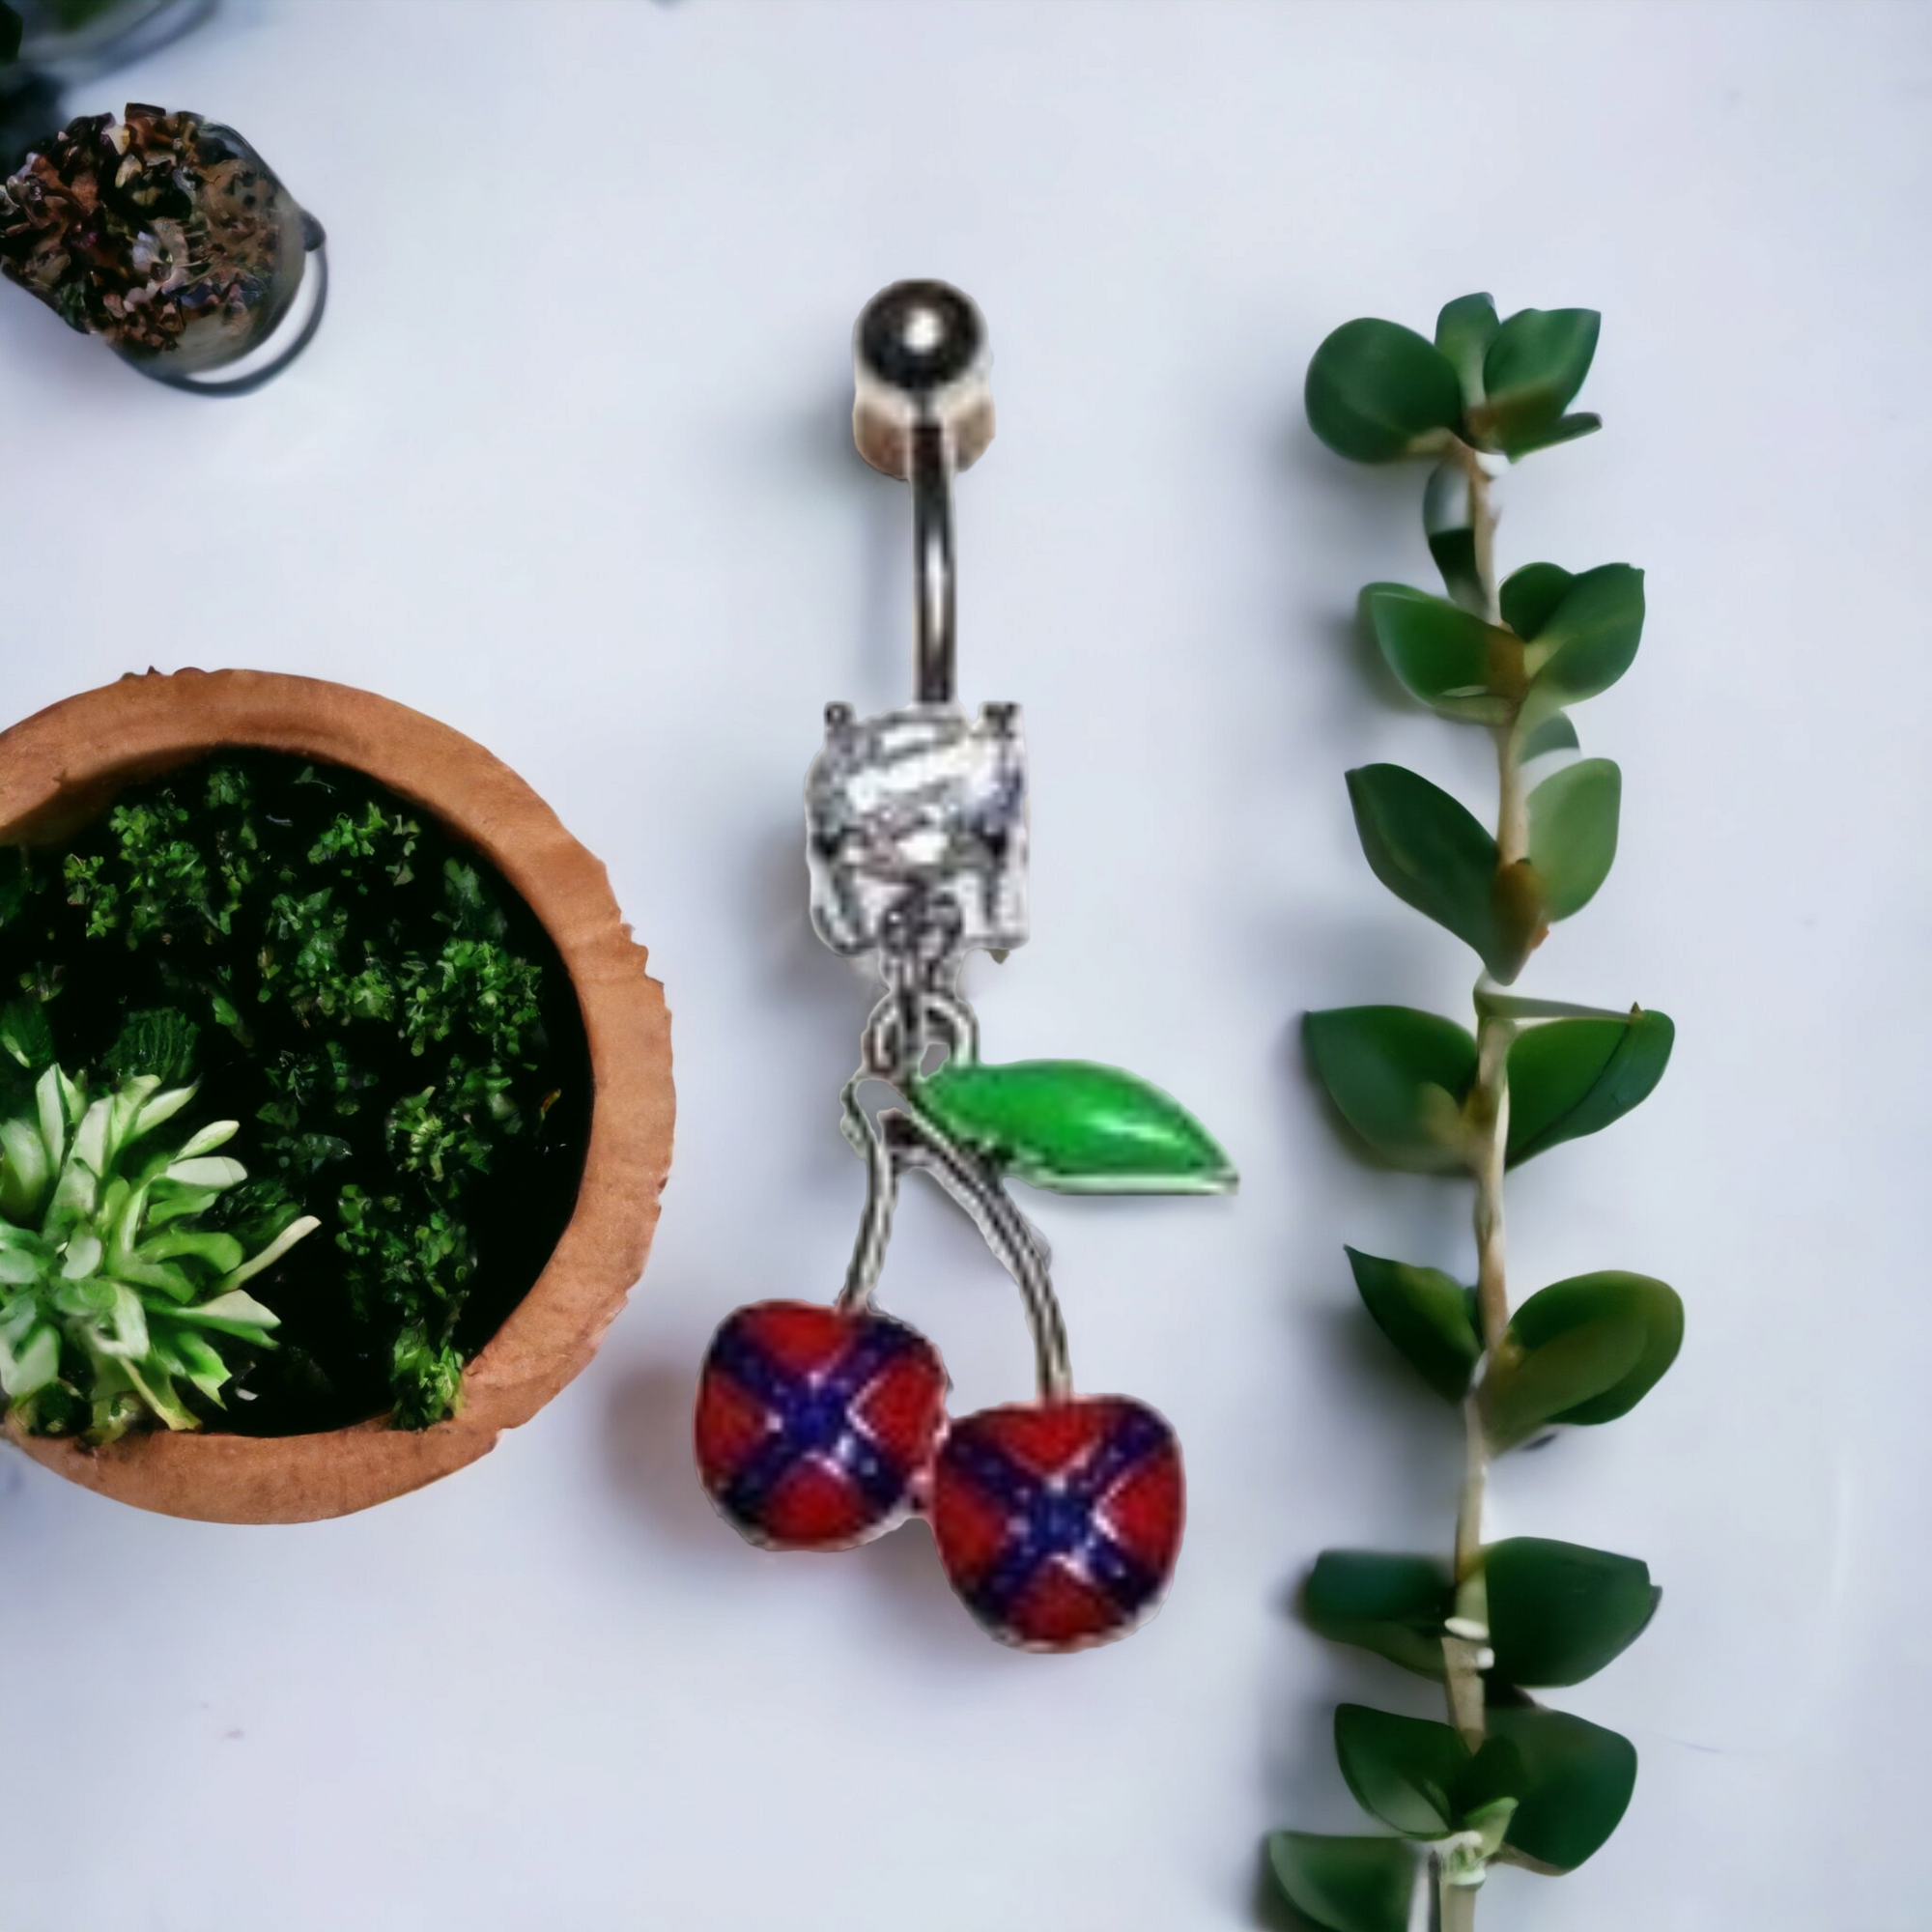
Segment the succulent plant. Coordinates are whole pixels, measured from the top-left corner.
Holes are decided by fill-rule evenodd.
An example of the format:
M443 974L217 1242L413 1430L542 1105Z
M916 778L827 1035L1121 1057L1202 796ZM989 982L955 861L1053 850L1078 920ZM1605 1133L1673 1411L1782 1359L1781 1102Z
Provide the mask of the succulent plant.
M1335 1009L1303 1016L1311 1066L1353 1138L1386 1166L1474 1181L1475 1284L1433 1266L1347 1250L1364 1310L1430 1392L1463 1408L1465 1447L1452 1559L1358 1549L1324 1550L1308 1576L1300 1605L1311 1628L1443 1685L1447 1723L1344 1703L1333 1720L1335 1752L1348 1788L1395 1836L1274 1833L1268 1850L1278 1883L1303 1917L1329 1932L1471 1932L1485 1877L1497 1864L1561 1874L1590 1859L1617 1828L1634 1790L1638 1753L1625 1737L1531 1694L1585 1682L1644 1632L1661 1597L1641 1558L1540 1537L1486 1538L1486 1493L1492 1462L1566 1428L1605 1425L1629 1413L1672 1365L1683 1336L1684 1306L1668 1284L1619 1268L1570 1276L1511 1304L1504 1236L1504 1179L1521 1162L1610 1125L1648 1097L1666 1069L1675 1028L1655 1009L1603 1009L1508 991L1554 925L1580 912L1606 880L1617 847L1623 779L1611 759L1580 757L1571 707L1613 686L1635 659L1646 615L1642 572L1617 561L1575 572L1535 561L1497 581L1493 484L1506 463L1596 431L1599 417L1568 410L1589 372L1600 333L1596 311L1522 309L1505 319L1478 293L1442 308L1434 339L1374 317L1344 324L1316 352L1305 388L1310 427L1337 454L1366 464L1422 457L1436 466L1423 490L1423 529L1448 596L1387 582L1366 586L1361 612L1391 672L1410 696L1439 715L1493 733L1498 768L1496 833L1421 774L1381 762L1347 776L1364 857L1382 885L1467 945L1480 960L1473 1032L1439 1014L1389 1004Z
M37 1079L29 1100L0 1123L0 1382L11 1417L32 1433L84 1433L92 1442L108 1442L150 1417L176 1431L200 1427L182 1383L218 1406L232 1372L221 1351L224 1338L269 1349L279 1318L242 1287L319 1225L316 1216L296 1218L252 1258L236 1236L195 1225L219 1195L247 1179L239 1160L214 1152L239 1131L235 1121L210 1122L178 1145L157 1145L155 1134L193 1100L193 1087L163 1088L156 1075L136 1074L94 1095L53 1065Z

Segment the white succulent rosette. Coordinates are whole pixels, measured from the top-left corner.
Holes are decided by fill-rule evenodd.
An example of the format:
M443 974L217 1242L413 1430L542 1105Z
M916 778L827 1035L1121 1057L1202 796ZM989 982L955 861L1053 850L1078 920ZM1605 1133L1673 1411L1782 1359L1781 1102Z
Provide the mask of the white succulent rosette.
M12 1415L35 1429L48 1392L61 1387L91 1409L90 1440L109 1441L148 1415L176 1431L200 1427L179 1385L185 1382L217 1405L232 1373L219 1349L224 1336L268 1349L280 1319L242 1286L320 1225L315 1216L298 1217L251 1258L235 1235L194 1225L222 1193L247 1179L241 1161L215 1152L239 1131L235 1121L210 1122L177 1147L156 1146L152 1136L193 1099L193 1087L164 1090L154 1075L132 1076L96 1098L53 1065L42 1073L27 1106L0 1123L0 1383Z

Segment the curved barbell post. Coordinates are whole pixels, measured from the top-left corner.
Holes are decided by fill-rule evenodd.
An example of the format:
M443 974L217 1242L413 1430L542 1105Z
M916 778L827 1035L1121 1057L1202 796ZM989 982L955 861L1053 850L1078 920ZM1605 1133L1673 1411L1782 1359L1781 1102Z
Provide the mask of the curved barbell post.
M868 301L855 327L854 438L860 452L872 467L911 484L914 501L916 698L919 705L952 705L956 687L956 606L952 486L953 474L977 461L993 435L993 411L986 384L986 331L978 308L961 291L940 280L916 279L892 284Z

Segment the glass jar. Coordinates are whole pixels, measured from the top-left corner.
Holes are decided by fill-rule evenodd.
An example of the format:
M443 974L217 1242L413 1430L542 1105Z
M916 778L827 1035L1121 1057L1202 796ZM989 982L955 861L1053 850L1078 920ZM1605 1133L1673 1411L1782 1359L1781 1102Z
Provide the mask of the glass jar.
M98 336L141 373L174 385L231 393L269 379L305 346L320 319L327 278L322 231L243 136L196 115L130 103L120 122L107 115L80 117L31 154L0 189L0 271L38 297L75 328ZM317 253L315 273L305 271L309 253Z

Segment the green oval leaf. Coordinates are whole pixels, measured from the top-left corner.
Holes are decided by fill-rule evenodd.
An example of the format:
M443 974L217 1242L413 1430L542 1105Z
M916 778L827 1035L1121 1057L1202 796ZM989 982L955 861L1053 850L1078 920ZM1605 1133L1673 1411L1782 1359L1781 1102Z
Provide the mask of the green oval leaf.
M1481 1398L1492 1440L1500 1449L1548 1424L1599 1425L1626 1415L1669 1369L1681 1347L1684 1320L1681 1298L1664 1282L1624 1271L1602 1271L1559 1281L1528 1298L1515 1315L1485 1378Z
M54 1063L55 1055L51 1032L43 1003L37 995L12 1001L0 1009L0 1048L26 1074L37 1079Z
M1645 612L1643 572L1626 563L1602 565L1574 577L1556 607L1535 630L1533 646L1524 656L1536 711L1556 708L1598 695L1615 683L1626 671L1638 650Z
M1534 640L1560 606L1576 580L1573 574L1552 563L1539 562L1522 566L1506 579L1499 592L1499 609L1505 624L1523 641Z
M1602 428L1602 417L1592 412L1578 412L1564 415L1544 431L1520 434L1508 449L1513 463L1531 453L1576 440L1593 433Z
M1367 1551L1331 1549L1321 1553L1305 1584L1302 1599L1303 1620L1320 1635L1369 1650L1419 1675L1439 1679L1443 1673L1442 1638L1444 1623L1453 1610L1454 1589L1446 1567L1430 1557Z
M1441 443L1441 434L1460 422L1463 399L1454 365L1436 348L1413 330L1386 321L1360 318L1337 328L1321 343L1310 364L1304 392L1308 421L1318 437L1339 455L1361 462L1383 463Z
M1542 1538L1514 1538L1492 1545L1485 1551L1484 1570L1494 1674L1502 1683L1532 1688L1574 1685L1599 1672L1635 1639L1651 1620L1661 1594L1651 1583L1647 1566L1639 1559Z
M1531 793L1529 800L1529 857L1541 880L1548 918L1554 922L1574 915L1592 899L1611 868L1617 846L1621 791L1621 771L1611 759L1596 758L1579 761L1552 775Z
M1524 1706L1491 1709L1486 1719L1492 1740L1507 1741L1520 1754L1522 1770L1519 1802L1505 1835L1505 1843L1548 1872L1568 1872L1584 1862L1607 1840L1623 1818L1633 1793L1637 1770L1637 1752L1621 1735L1566 1713Z
M1526 688L1520 640L1458 605L1401 584L1374 582L1362 591L1363 612L1391 669L1410 694L1442 715L1465 722L1495 724L1507 722Z
M1328 1932L1408 1932L1412 1898L1421 1863L1420 1856L1404 1838L1331 1836L1285 1831L1271 1833L1267 1841L1268 1861L1276 1882L1293 1906Z
M1466 410L1478 408L1484 402L1483 374L1484 358L1500 327L1492 296L1480 293L1454 299L1439 311L1435 330L1435 343L1457 372Z
M1476 1074L1476 1043L1468 1031L1439 1016L1398 1006L1367 1006L1307 1013L1302 1028L1311 1062L1342 1115L1377 1154L1393 1165L1416 1171L1448 1171L1463 1164L1459 1108Z
M1459 1820L1458 1791L1473 1756L1459 1733L1448 1724L1400 1716L1356 1704L1342 1704L1335 1713L1334 1735L1338 1764L1351 1793L1364 1809L1406 1836L1434 1839L1457 1828Z
M1484 408L1472 413L1472 424L1487 444L1516 457L1553 440L1567 407L1585 381L1597 345L1601 318L1597 311L1578 309L1545 311L1526 308L1501 323L1486 351L1483 367Z
M1519 755L1523 762L1553 752L1578 749L1579 741L1574 724L1565 713L1556 710L1544 719L1524 735L1520 747Z
M1492 1730L1473 1755L1455 1791L1459 1822L1466 1828L1480 1819L1493 1818L1504 1804L1513 1810L1527 1781L1522 1758L1512 1742L1495 1734Z
M1002 1065L953 1064L912 1085L907 1099L943 1132L1031 1184L1063 1192L1225 1192L1237 1180L1228 1157L1196 1120L1162 1091L1118 1068L1076 1061L1036 1061Z
M1447 928L1475 951L1494 977L1507 984L1520 972L1529 946L1520 921L1504 921L1497 902L1497 846L1493 838L1458 800L1418 775L1395 764L1378 764L1350 771L1347 781L1364 853L1377 877L1401 899Z
M1656 1088L1668 1063L1674 1039L1674 1024L1662 1013L1634 1009L1627 1019L1572 1018L1555 1020L1522 1030L1511 1045L1508 1063L1510 1104L1507 1159L1514 1166L1565 1141L1600 1131L1637 1106Z
M1450 1402L1460 1402L1466 1393L1481 1350L1468 1291L1443 1271L1375 1257L1348 1247L1347 1251L1361 1299L1379 1329L1431 1388Z
M1569 1407L1610 1388L1634 1372L1642 1353L1645 1336L1641 1326L1604 1318L1571 1326L1538 1349L1522 1350L1507 1367L1498 1362L1499 1372L1485 1376L1481 1395L1487 1434L1493 1451L1500 1453L1530 1437Z

